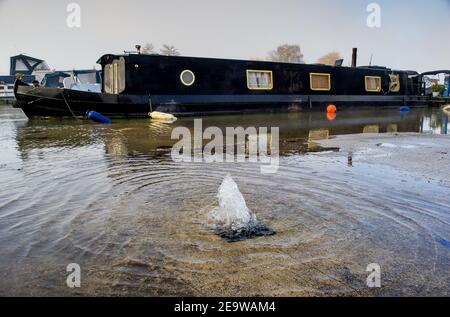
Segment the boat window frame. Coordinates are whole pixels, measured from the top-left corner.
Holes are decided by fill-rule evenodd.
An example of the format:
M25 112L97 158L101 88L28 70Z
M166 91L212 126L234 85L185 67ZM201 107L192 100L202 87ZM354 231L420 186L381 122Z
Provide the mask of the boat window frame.
M125 90L126 86L126 69L125 60L122 56L118 59L115 59L110 62L104 66L104 83L103 85L105 93L114 94L120 94Z
M366 92L381 92L382 88L382 80L381 76L365 76L365 88ZM379 83L379 85L376 90L374 90L368 89L367 79L377 79Z
M195 83L196 79L194 72L189 69L184 69L180 74L180 80L184 86L190 87L191 86ZM189 83L187 82L183 79L183 75L185 74L188 73L192 75L192 82Z
M126 66L126 61L124 57L120 57L118 63L117 61L118 67L118 78L117 76L118 82L118 94L122 93L125 91L126 87L126 75L127 71Z
M273 90L274 86L273 70L263 70L247 69L246 72L247 88L250 90ZM251 87L250 85L249 76L250 75L248 74L252 72L268 74L269 74L270 81L269 82L269 86L267 87Z
M113 92L114 94L118 94L119 92L119 86L118 69L118 63L113 63L113 78L114 76Z
M329 73L321 73L313 72L315 73L310 73L310 89L313 91L331 91L331 74ZM314 88L313 85L313 76L327 76L328 80L328 88Z
M394 93L399 93L402 87L400 78L400 74L391 73L393 74L389 74L389 92ZM397 85L398 84L396 89L392 90L391 87L391 86L394 82L391 76L395 76L396 80Z
M103 88L105 93L109 93L111 94L113 90L113 83L112 68L112 64L106 64L104 67L103 74L104 78L103 83Z

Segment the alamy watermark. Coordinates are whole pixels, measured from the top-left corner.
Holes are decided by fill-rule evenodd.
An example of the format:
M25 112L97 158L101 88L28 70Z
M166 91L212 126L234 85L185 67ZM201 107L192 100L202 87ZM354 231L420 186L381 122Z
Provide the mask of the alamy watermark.
M241 127L227 127L224 135L223 131L218 127L209 127L203 130L203 124L202 119L194 119L194 134L192 135L191 130L186 127L177 127L172 130L171 138L178 141L172 148L171 156L174 162L197 162L214 163L212 162L241 163L247 162L261 164L260 170L262 174L273 174L277 172L279 167L279 127L273 127L269 128L265 127L249 127L245 128ZM209 141L205 146L204 141Z
M80 288L81 286L81 269L80 265L75 263L70 263L66 268L66 270L69 274L66 279L66 285L70 288L74 289L75 288Z
M366 21L369 28L381 28L381 6L377 3L370 3L367 7L366 9L369 14Z
M370 273L369 274L367 278L367 286L370 288L381 288L381 269L380 265L376 263L373 263L368 265L366 270Z
M66 19L66 23L69 28L80 28L81 26L81 7L78 3L72 2L74 3L69 3L66 8L67 13L69 13Z

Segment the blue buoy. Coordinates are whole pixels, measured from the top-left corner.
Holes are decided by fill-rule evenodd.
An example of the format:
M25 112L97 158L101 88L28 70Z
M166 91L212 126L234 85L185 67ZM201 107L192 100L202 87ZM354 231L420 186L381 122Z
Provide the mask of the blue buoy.
M437 242L441 244L443 246L450 249L450 241L443 239L437 239Z
M400 108L400 112L405 113L409 112L411 111L410 107L405 104L405 105Z
M95 122L103 124L110 124L112 123L111 119L95 111L88 111L87 114L88 119L89 119Z

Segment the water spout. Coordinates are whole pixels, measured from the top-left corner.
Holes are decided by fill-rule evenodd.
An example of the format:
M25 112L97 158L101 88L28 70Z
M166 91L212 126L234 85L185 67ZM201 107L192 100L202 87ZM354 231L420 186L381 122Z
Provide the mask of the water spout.
M263 223L257 220L255 213L247 207L245 200L236 183L229 174L224 179L219 189L217 196L219 202L219 206L213 209L210 213L210 217L213 223L213 228L218 235L230 242L239 241L259 236L266 236L275 234L275 232L269 228Z

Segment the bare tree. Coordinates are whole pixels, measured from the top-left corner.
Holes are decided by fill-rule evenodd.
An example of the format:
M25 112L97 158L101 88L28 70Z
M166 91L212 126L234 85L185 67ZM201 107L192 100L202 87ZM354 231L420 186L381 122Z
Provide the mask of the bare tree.
M284 44L284 45L277 47L277 49L269 53L268 60L273 61L279 62L298 63L304 63L303 58L303 54L301 53L301 49L299 45L294 45Z
M180 54L179 50L175 47L176 46L164 44L162 49L160 50L162 55L173 56L179 56Z
M155 54L156 52L155 53L155 48L153 44L151 43L146 43L144 47L141 50L142 53L145 54Z
M317 60L317 63L333 66L335 65L335 61L343 58L342 57L339 52L334 51L324 55Z

